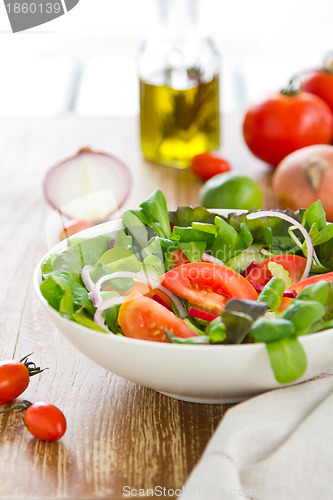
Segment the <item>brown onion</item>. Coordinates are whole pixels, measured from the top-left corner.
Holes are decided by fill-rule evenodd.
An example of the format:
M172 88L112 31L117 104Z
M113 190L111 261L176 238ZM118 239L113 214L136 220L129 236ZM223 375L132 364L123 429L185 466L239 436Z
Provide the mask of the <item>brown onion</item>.
M301 208L307 208L314 202L319 199L322 203L328 221L333 222L333 145L323 145L310 146L297 150L286 157L280 162L273 175L272 184L274 194L283 209L288 208L294 210Z

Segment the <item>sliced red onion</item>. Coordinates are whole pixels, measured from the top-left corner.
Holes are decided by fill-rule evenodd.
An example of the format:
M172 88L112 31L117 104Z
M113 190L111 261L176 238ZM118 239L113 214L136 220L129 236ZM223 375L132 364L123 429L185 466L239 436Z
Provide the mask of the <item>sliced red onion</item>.
M243 271L242 275L245 279L247 277L252 270L253 269L257 267L258 265L259 264L255 261L252 261L248 267Z
M283 297L294 298L298 297L297 296L297 294L296 290L290 289L286 289L283 295Z
M217 318L217 316L213 314L209 313L205 311L202 311L192 307L189 307L188 311L188 315L192 317L204 320L209 322Z
M152 299L162 305L167 309L170 311L172 311L172 310L169 306L158 294L154 294L152 297Z
M295 290L291 289L286 289L283 294L283 297L291 298L295 298L297 297L297 293ZM264 286L251 282L250 283L255 289L259 294L262 290L263 290Z
M257 284L250 281L249 282L258 293L259 293L263 290L264 286L262 285Z
M119 304L123 303L126 298L126 296L115 296L113 297L108 297L102 300L103 301L99 304L98 309L99 311L103 311L109 308Z
M93 292L95 285L94 281L90 278L90 274L93 268L93 267L89 265L85 265L87 266L84 266L81 272L81 276L82 280L86 287L89 292Z
M248 219L253 219L265 217L276 217L284 220L290 223L299 229L303 235L305 239L307 250L307 261L305 269L302 276L299 281L301 281L307 278L309 274L311 268L312 262L314 255L314 249L311 238L307 230L297 221L293 218L283 213L274 211L262 211L256 212L246 215Z
M215 264L222 266L226 265L219 259L207 253L203 253L202 256L201 260L204 262L207 262Z
M94 316L94 322L103 329L107 332L110 333L110 331L105 324L105 320L103 316L102 315L103 311L97 309Z
M103 300L102 301L96 311L94 317L94 322L103 329L108 332L110 331L106 325L105 324L105 320L103 316L102 315L103 311L115 305L121 304L126 298L126 296L117 296L113 297L109 297Z
M110 274L106 275L101 278L97 282L94 288L93 293L93 300L95 307L99 307L99 305L103 299L101 295L101 285L106 281L116 278L131 278L135 280L140 282L145 283L153 288L157 288L162 291L171 299L175 306L178 312L180 317L183 319L187 317L186 311L182 303L178 297L172 292L165 287L161 285L161 283L155 279L142 274L135 273L135 272L120 271Z

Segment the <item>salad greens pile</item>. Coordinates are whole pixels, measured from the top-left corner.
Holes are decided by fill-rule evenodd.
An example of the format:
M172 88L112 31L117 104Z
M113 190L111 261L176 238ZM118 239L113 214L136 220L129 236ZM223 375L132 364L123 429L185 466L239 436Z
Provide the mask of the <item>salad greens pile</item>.
M73 237L69 239L67 248L49 256L42 266L42 281L40 289L47 302L64 317L100 332L124 335L118 319L121 302L116 300L134 284L133 272L159 282L159 277L175 266L174 253L180 250L191 263L204 260L226 266L241 274L253 263L259 263L271 256L283 254L297 255L307 257L309 250L298 227L274 215L251 220L246 218L251 211L240 214L232 213L225 218L200 207L181 207L172 212L168 212L166 201L161 190L156 190L140 206L138 210L128 210L123 215L123 228L114 234L91 238ZM257 300L230 299L221 314L211 321L188 315L184 320L193 331L193 337L181 338L166 330L168 342L187 344L232 344L265 342L275 378L282 384L297 380L305 372L307 364L306 355L298 337L333 327L333 281L321 281L308 285L283 312L278 311L286 288L290 281L289 273L277 264L269 268L273 277L261 290ZM333 224L328 224L321 204L318 200L310 208L293 212L289 210L285 212L304 227L310 235L314 251L309 276L333 271ZM111 306L99 308L96 297L96 284L104 277L115 273L116 277L105 282L113 285L111 290L99 289L100 299ZM187 314L191 305L184 299L178 297ZM174 314L179 316L179 310L172 304ZM97 321L97 312L101 321Z

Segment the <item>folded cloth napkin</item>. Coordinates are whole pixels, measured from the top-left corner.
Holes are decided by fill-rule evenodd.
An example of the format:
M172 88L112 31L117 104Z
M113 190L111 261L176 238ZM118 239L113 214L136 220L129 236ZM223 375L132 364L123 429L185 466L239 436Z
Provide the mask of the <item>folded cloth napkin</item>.
M333 500L333 376L328 374L314 380L293 386L272 391L251 399L228 410L207 446L201 459L188 478L181 496L182 500L220 500L229 499L282 500Z

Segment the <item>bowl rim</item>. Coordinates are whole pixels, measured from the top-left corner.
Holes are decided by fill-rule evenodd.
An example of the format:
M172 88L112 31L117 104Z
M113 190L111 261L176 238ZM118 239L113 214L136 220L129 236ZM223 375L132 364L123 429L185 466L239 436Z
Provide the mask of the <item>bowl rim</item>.
M35 291L40 301L51 314L86 334L89 332L91 336L99 338L102 335L109 337L111 342L127 343L130 341L132 345L150 345L157 349L170 350L201 350L207 352L207 348L215 351L241 351L245 350L253 352L259 351L267 345L263 342L243 344L224 344L208 345L179 344L159 342L130 338L111 332L103 332L92 329L71 320L63 316L50 305L41 293L40 286L42 279L41 271L42 265L50 255L59 252L68 247L68 242L73 238L78 238L76 234L56 244L46 252L38 262L34 270L33 277L33 282ZM123 228L122 219L115 219L97 225L84 230L79 233L83 239L108 234L109 232L118 230ZM333 327L316 333L299 336L298 339L302 345L309 345L317 338L322 338L333 334ZM227 215L231 213L243 213L247 211L243 210L232 210L216 209L211 211L220 215Z

